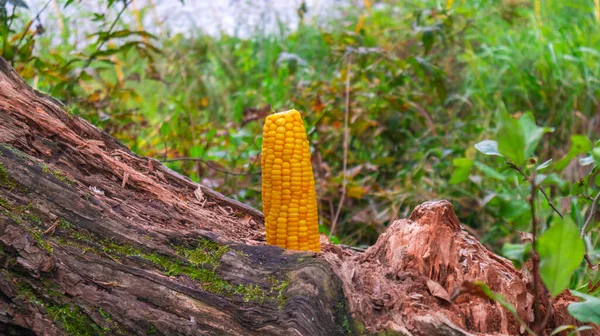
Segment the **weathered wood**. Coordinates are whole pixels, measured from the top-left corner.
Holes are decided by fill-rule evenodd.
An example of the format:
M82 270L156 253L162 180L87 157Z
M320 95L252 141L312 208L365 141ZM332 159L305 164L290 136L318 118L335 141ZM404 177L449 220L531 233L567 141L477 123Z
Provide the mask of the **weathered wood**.
M279 248L268 246L250 246L236 243L216 244L217 236L208 231L193 229L152 229L146 216L166 220L170 215L159 216L156 209L140 208L135 200L125 201L132 212L121 212L122 204L105 204L105 196L94 194L66 176L51 170L42 163L11 147L0 145L0 161L3 176L0 192L0 240L3 250L2 270L4 301L0 305L12 319L11 325L28 328L39 334L64 334L59 331L53 332L52 309L75 307L87 321L112 330L108 334L145 335L148 330L156 329L157 334L173 335L222 334L286 334L295 330L304 335L344 334L341 320L345 313L340 284L325 261L306 254L290 254ZM136 225L136 221L145 223L144 227ZM53 232L43 233L54 226ZM341 307L337 312L330 307Z
M452 304L448 295L466 281L482 281L507 297L524 321L532 323L531 293L526 273L514 269L510 262L491 253L461 229L448 201L423 204L407 220L395 221L379 241L365 252L333 245L322 237L323 253L297 253L265 245L262 213L193 182L149 158L140 157L86 121L65 112L59 102L32 89L0 57L0 334L17 335L356 335L380 332L397 335L448 335L523 334L523 327L506 311L495 303L468 293ZM548 328L574 322L566 312L566 305L575 299L565 294L556 304Z

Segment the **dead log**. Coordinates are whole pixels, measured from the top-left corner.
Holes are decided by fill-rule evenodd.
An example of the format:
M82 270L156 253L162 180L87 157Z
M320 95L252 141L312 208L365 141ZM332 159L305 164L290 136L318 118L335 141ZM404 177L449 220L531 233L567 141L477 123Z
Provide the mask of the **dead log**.
M299 253L265 245L262 213L193 182L150 158L140 157L91 124L66 112L59 101L31 89L1 57L0 62L0 335L357 335L381 333L392 335L473 335L524 334L524 329L513 316L496 303L474 295L464 295L453 304L448 298L453 289L469 281L483 281L517 307L521 320L532 323L532 297L525 272L516 270L509 261L492 254L462 229L448 201L426 203L415 210L409 219L396 221L366 253L330 244L323 236L323 253ZM575 299L565 294L556 302L547 329L576 322L566 313L566 305Z

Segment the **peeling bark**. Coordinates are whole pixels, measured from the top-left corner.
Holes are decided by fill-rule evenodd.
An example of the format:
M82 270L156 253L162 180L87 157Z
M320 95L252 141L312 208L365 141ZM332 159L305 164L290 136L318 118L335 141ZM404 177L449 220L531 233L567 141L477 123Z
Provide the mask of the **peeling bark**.
M381 332L392 335L523 335L523 329L510 313L492 301L468 294L453 303L449 301L451 292L466 281L483 281L513 304L522 320L532 323L532 297L527 275L513 267L510 261L492 254L462 229L448 201L430 202L417 207L409 219L397 221L365 253L331 244L322 236L322 254L292 252L265 245L262 213L173 172L154 159L140 157L86 121L66 113L59 102L32 89L0 57L0 334L15 335L360 335ZM575 324L565 307L575 299L564 293L556 303L547 329L564 324Z

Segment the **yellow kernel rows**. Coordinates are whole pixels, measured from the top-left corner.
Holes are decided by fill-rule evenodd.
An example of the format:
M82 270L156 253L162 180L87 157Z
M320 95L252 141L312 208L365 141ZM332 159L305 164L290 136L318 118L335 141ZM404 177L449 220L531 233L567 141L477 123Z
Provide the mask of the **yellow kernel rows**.
M311 156L305 129L300 113L295 110L291 110L270 115L266 118L264 127L261 162L262 166L262 188L263 210L265 220L267 244L274 245L293 250L310 250L320 252L320 245L318 229L318 216L314 177L311 164Z

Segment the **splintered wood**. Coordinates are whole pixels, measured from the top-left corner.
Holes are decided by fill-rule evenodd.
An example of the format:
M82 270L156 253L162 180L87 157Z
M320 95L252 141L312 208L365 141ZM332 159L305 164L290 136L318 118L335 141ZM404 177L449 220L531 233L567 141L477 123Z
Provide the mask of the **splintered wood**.
M360 254L330 244L324 245L324 256L331 264L335 273L341 278L350 311L372 331L389 329L407 335L520 335L526 333L525 328L503 307L482 295L466 291L451 304L449 294L467 284L477 281L483 282L495 292L502 294L516 308L519 318L529 325L533 320L533 298L526 271L514 269L511 261L493 254L462 229L450 203L446 201L424 203L415 209L409 219L397 220L379 238L376 244ZM577 300L564 292L557 300L547 330L565 324L577 324L565 309L569 303Z

